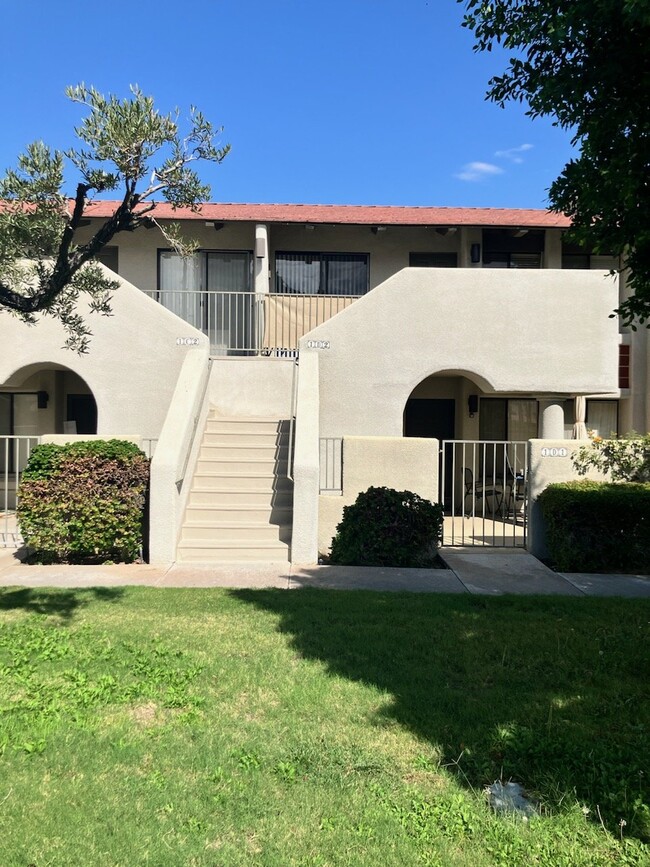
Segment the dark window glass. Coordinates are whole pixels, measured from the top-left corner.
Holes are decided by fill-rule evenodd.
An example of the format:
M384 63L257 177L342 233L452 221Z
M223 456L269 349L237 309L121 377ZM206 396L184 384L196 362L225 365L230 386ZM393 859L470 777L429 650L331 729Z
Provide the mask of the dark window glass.
M364 295L368 290L368 254L303 253L277 252L276 257L276 292L281 293L316 295Z
M116 273L119 273L119 250L117 246L106 246L97 254L96 258L99 262Z
M454 252L411 252L409 255L409 267L457 267L457 254Z

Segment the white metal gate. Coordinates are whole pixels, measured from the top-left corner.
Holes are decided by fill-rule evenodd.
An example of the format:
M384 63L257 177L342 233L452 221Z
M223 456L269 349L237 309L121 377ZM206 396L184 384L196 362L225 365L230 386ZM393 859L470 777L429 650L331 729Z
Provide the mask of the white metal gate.
M525 547L528 516L527 489L528 472L527 457L527 443L522 441L494 441L446 440L442 442L440 474L440 502L444 504L443 546Z
M24 468L32 448L39 442L39 436L0 436L0 547L21 547L22 539L16 519L16 508L17 492L21 474Z

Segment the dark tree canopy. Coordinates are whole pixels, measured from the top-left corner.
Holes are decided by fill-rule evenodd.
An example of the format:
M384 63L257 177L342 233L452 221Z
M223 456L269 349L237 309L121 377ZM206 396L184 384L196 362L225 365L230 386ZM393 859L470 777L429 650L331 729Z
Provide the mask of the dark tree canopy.
M475 51L489 51L497 43L512 53L505 72L489 80L488 97L502 106L509 100L526 102L530 117L552 116L556 124L572 133L579 155L570 161L549 188L550 209L567 215L573 222L570 238L596 253L618 255L633 293L618 310L625 324L650 320L650 0L457 0L466 6L464 25L475 34Z
M195 109L191 108L187 131L181 135L178 111L165 115L158 112L151 97L145 97L137 87L132 87L130 98L121 100L111 95L106 97L84 84L66 90L67 96L89 112L75 131L81 146L62 152L50 150L43 142L33 143L19 159L17 169L8 171L0 181L0 306L33 323L39 312L59 318L67 331L66 345L82 353L87 347L90 331L75 307L82 292L89 297L91 310L110 313L110 295L117 285L94 260L99 252L120 232L132 232L143 226L155 224L156 195L177 207L193 207L210 196L210 188L202 183L192 164L199 161L222 162L230 147L218 147L214 141L219 132ZM96 195L117 190L122 199L114 212L85 243L76 242L88 202ZM178 225L160 227L171 247L183 253L190 253L194 246L181 238ZM70 163L79 177L73 202L64 193L64 168Z

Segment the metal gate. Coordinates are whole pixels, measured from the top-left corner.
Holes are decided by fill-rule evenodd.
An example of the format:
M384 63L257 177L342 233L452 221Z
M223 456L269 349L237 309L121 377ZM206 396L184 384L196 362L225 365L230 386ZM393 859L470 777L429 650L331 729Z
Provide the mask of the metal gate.
M24 468L32 448L40 441L38 436L2 436L0 438L0 547L18 548L23 544L16 518L17 493L21 474Z
M527 443L523 441L494 441L446 440L442 442L440 474L440 501L444 506L443 546L525 547L528 517L527 486L528 476Z

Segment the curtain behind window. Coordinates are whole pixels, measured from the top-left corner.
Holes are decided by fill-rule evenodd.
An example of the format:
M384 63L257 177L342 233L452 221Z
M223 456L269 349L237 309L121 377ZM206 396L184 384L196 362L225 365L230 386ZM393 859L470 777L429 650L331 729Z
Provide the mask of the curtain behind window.
M364 254L299 253L277 252L276 257L276 292L281 293L313 295L321 294L336 295L362 295L368 291L368 257Z
M195 254L189 257L182 257L174 252L161 252L159 262L160 275L159 280L159 302L168 309L198 329L203 330L203 301L200 293L203 288L204 278L204 258L199 254Z

